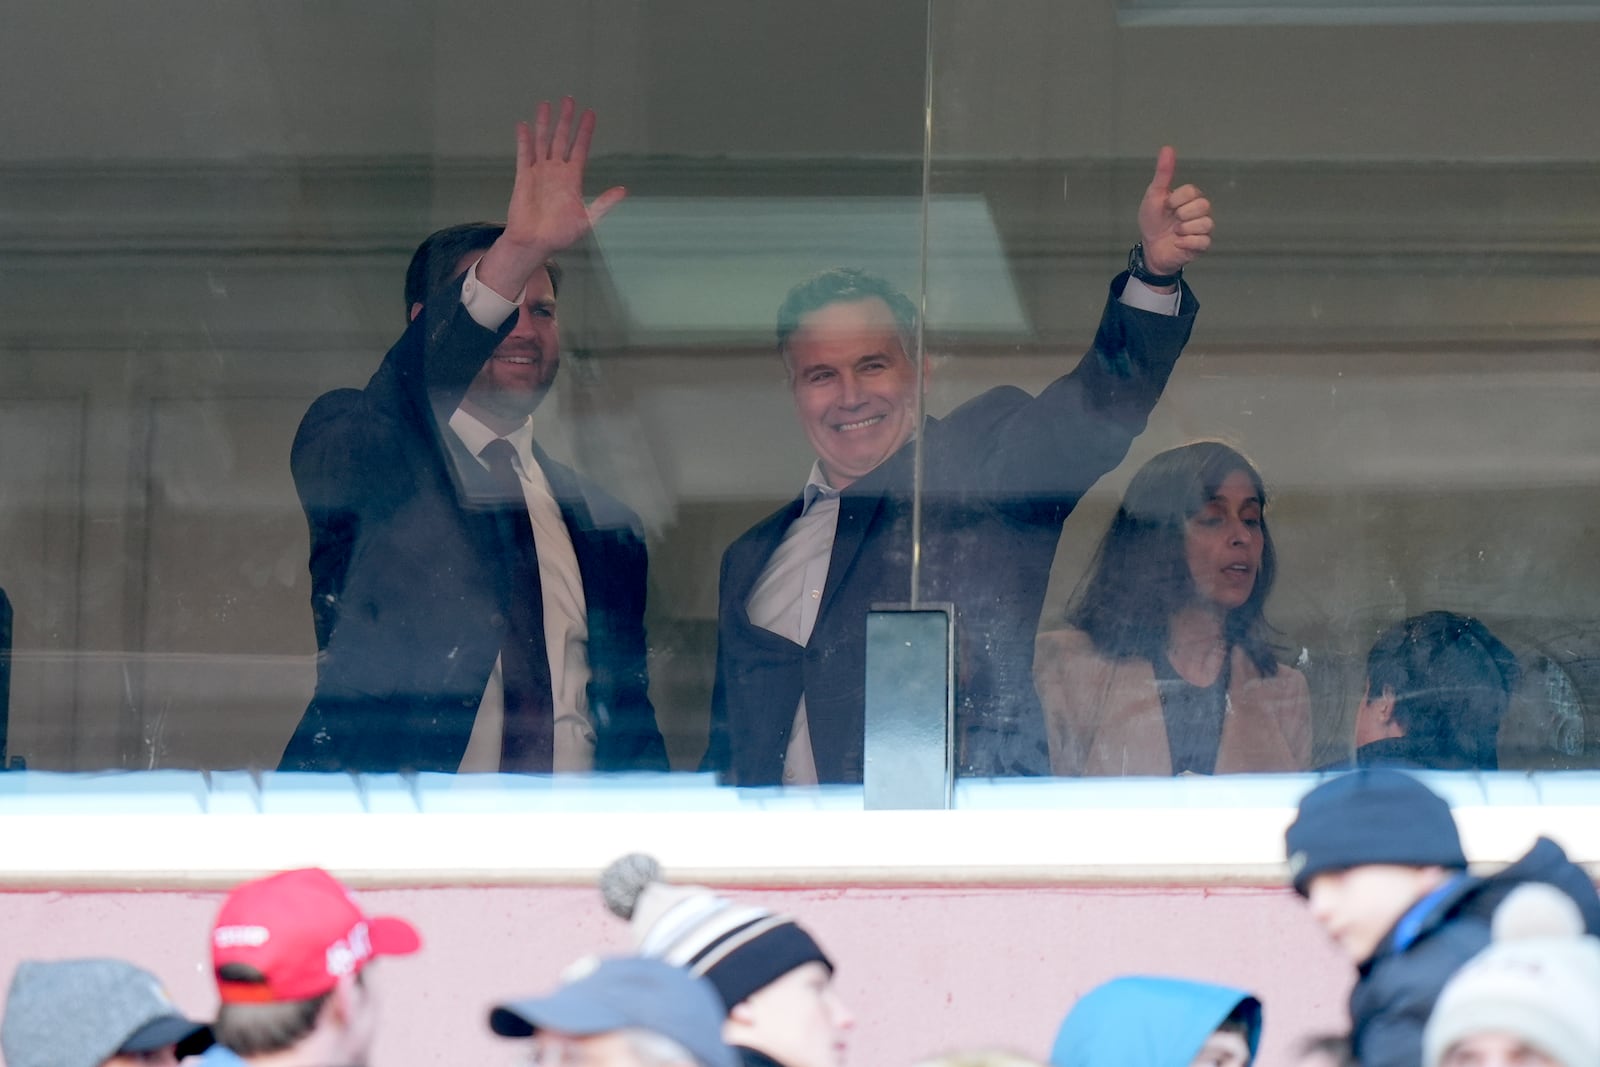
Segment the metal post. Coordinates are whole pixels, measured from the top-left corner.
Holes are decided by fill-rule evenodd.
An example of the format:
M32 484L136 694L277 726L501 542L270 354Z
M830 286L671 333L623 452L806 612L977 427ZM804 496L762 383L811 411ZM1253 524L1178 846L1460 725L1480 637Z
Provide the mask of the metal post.
M954 644L954 605L923 603L914 610L900 605L876 605L867 617L865 708L864 789L866 809L949 809L953 788Z

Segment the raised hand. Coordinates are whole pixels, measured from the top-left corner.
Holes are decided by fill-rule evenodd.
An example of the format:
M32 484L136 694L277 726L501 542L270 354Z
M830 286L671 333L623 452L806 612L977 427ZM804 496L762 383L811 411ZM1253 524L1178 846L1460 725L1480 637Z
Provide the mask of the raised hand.
M1209 248L1214 224L1210 202L1196 186L1188 183L1176 189L1171 188L1176 166L1176 151L1165 145L1158 154L1154 176L1143 197L1138 214L1145 265L1152 273L1175 274Z
M550 103L540 102L531 131L526 121L517 123L516 175L507 211L506 231L479 263L478 279L508 298L519 291L529 276L554 254L578 242L613 207L627 195L623 187L610 188L586 205L583 199L583 178L596 121L593 110L585 109L574 123L575 104L571 97L564 98L552 129Z

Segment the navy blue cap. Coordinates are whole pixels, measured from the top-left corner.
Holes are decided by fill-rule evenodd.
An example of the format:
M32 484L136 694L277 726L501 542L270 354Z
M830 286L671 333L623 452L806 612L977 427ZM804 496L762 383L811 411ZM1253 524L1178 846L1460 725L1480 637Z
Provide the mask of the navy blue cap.
M1303 897L1316 874L1373 864L1464 869L1468 865L1448 803L1409 774L1390 769L1362 769L1321 784L1301 799L1297 817L1286 832L1286 853L1295 888Z
M180 1059L203 1052L215 1042L210 1025L193 1021L178 1015L171 1015L155 1019L141 1027L123 1041L118 1053L133 1054L156 1051L170 1045L174 1046L175 1056Z
M493 1008L488 1021L494 1033L507 1037L527 1037L545 1028L580 1037L633 1028L657 1033L681 1045L704 1067L737 1067L737 1056L720 1035L727 1012L718 993L707 980L693 976L681 968L657 960L633 957L605 959L582 975L569 980L547 996L504 1003Z

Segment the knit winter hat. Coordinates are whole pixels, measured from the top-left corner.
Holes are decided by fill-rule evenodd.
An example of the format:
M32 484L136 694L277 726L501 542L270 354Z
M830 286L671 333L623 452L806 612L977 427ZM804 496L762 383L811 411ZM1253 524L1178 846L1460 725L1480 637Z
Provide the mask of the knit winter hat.
M1453 817L1447 803L1408 774L1389 769L1363 769L1334 779L1315 788L1300 800L1298 815L1286 832L1287 858L1295 889L1304 897L1311 879L1319 873L1375 864L1465 869L1467 864Z
M1475 1035L1489 1032L1510 1034L1558 1061L1564 1067L1600 1067L1600 940L1584 934L1583 918L1573 900L1550 885L1531 883L1515 889L1494 913L1492 944L1465 964L1443 988L1424 1034L1424 1063L1435 1067L1453 1044Z
M640 956L661 959L710 980L729 1009L785 974L809 962L820 962L832 973L833 965L812 937L791 919L759 907L737 905L703 887L674 885L663 880L658 861L644 854L631 854L612 863L601 875L599 890L609 910L630 922L635 949Z

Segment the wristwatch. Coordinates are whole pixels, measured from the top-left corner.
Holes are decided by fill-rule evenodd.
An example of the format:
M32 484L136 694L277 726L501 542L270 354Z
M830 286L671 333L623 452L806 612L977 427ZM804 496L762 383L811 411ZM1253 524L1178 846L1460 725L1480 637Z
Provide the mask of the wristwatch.
M1146 267L1142 242L1135 244L1130 251L1127 268L1131 276L1148 285L1159 287L1164 287L1178 284L1182 275L1182 270L1170 275L1155 274Z

